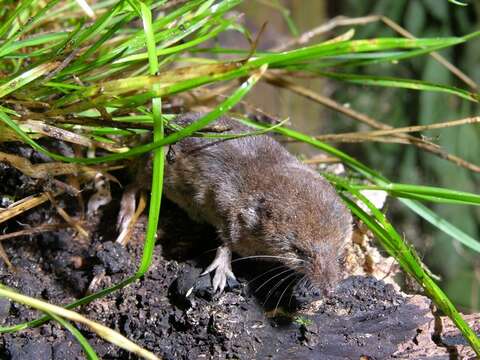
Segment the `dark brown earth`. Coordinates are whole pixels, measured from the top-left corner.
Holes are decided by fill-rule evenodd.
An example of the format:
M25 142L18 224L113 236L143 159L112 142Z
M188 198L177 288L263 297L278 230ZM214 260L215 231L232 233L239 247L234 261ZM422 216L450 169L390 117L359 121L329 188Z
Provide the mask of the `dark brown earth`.
M211 294L209 277L198 276L214 256L215 234L210 227L194 223L173 204L164 201L161 212L160 236L150 271L138 282L79 309L82 314L120 332L141 346L167 359L375 359L402 358L449 359L453 350L433 341L429 333L433 318L426 297L402 295L392 286L370 277L351 277L345 280L330 298L321 299L313 292L297 287L285 289L290 280L282 282L278 265L249 260L235 262L234 270L239 280L222 294ZM95 291L116 283L134 273L141 256L145 217L139 221L132 240L126 248L114 242L116 236L115 223L121 190L114 187L112 202L105 207L101 219L88 219L93 231L91 242L80 241L70 229L10 239L2 243L14 267L10 269L0 261L0 282L25 294L57 304L65 304L86 294L88 289ZM50 322L38 327L0 336L0 360L84 359L84 354L74 338L56 323ZM4 208L11 200L7 195L14 194L16 199L41 191L46 184L31 179L6 165L0 163L0 197ZM6 233L21 229L26 225L35 226L59 218L54 207L47 203L0 225L1 232ZM36 318L41 314L0 297L0 326L11 325ZM102 359L132 359L136 357L104 341L80 325L82 332ZM75 198L65 195L58 198L59 205L73 216L77 211ZM450 338L462 342L453 332Z

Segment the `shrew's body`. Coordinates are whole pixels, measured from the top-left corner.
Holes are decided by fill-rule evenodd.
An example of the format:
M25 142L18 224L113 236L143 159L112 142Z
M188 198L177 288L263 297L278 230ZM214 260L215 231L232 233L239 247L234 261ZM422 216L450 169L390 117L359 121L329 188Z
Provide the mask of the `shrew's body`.
M351 235L351 215L331 185L320 175L300 162L267 134L226 140L191 137L174 144L170 150L173 157L166 165L164 188L166 196L181 207L194 219L207 222L215 226L223 244L219 247L215 260L204 273L215 271L213 286L223 291L227 277L234 277L230 264L232 251L244 256L261 255L276 256L283 263L305 274L312 282L324 291L330 290L340 279L344 245ZM212 124L215 128L225 129L225 134L251 133L251 129L227 117L222 117ZM188 113L177 118L174 122L185 127L204 115L199 113Z

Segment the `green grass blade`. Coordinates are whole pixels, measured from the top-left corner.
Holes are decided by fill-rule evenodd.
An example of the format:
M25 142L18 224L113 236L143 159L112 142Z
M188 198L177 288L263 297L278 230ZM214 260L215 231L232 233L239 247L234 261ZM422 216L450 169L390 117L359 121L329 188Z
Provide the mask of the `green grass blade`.
M430 201L442 203L448 203L466 205L480 205L480 195L472 193L453 190L444 188L409 184L390 183L390 184L384 186L374 185L352 185L352 187L358 190L362 189L371 190L380 190L388 192L391 194L399 194L400 196L415 195L419 195L424 196L423 199Z
M137 278L143 276L148 270L151 264L155 244L157 236L157 229L159 218L162 195L164 170L164 160L165 160L163 147L159 147L153 151L152 180L149 213L147 227L146 238L144 246L144 251L139 268L136 273ZM161 100L155 97L152 101L152 108L154 119L154 141L157 142L162 141L164 137L163 120L161 116Z
M386 87L404 88L416 90L442 92L452 94L471 101L478 102L480 98L478 94L474 93L458 88L451 86L436 84L418 80L405 79L390 77L373 76L341 73L325 72L320 72L317 74L327 77L348 82L359 84L363 86L368 85Z
M334 43L324 43L280 53L275 53L251 59L248 63L251 66L259 66L268 63L270 67L283 65L284 66L298 62L312 60L316 58L354 53L391 50L392 49L421 49L423 52L429 48L445 47L455 45L466 41L462 38L456 38L451 38L433 39L415 39L393 38L381 38L365 40L353 40Z
M137 277L143 276L148 270L151 264L155 244L161 204L163 184L164 166L164 150L162 146L153 151L152 181L149 212L146 235L142 259L136 274ZM140 8L147 44L150 74L155 75L159 69L158 59L156 53L155 37L153 33L151 11L145 3L139 2L138 4ZM160 98L152 98L152 111L154 124L153 135L154 142L162 141L164 137L164 131Z
M47 52L57 45L66 38L70 35L66 32L57 32L59 33L46 34L42 34L34 35L28 38L14 42L10 47L11 53L4 58L29 58L32 56L39 56ZM13 53L20 49L25 49L29 47L38 47L41 46L43 47L37 51L32 51L27 54L19 53ZM53 43L50 45L45 45L49 43Z
M87 340L77 328L68 321L57 315L51 312L44 312L49 316L60 324L70 332L82 347L88 360L97 360L99 359L96 353Z
M152 20L151 13L149 7L144 3L138 0L138 4L140 8L142 21L143 21L144 30L146 39L146 43L148 52L150 75L155 75L158 71L158 59L156 53L156 44L154 32L152 28Z
M475 239L458 228L425 206L417 202L411 200L405 199L400 199L401 202L424 219L442 231L458 241L467 247L477 252L480 252L480 242Z
M468 6L468 4L457 0L448 0L449 2L459 6Z
M348 61L341 64L337 64L337 66L361 66L377 64L386 63L396 64L399 61L414 58L434 52L469 40L474 38L480 36L480 31L477 31L470 34L463 36L459 42L455 44L450 43L450 40L443 43L440 38L439 42L435 45L423 47L395 55L378 57L373 56L371 60Z
M25 72L4 84L0 85L0 99L11 93L15 91L38 78L54 69L58 66L58 63L46 63L40 65Z
M437 196L419 194L411 192L392 191L387 192L392 196L396 198L403 198L407 199L418 200L422 202L428 202L444 204L461 205L477 205L467 201L457 200L440 197L435 197Z

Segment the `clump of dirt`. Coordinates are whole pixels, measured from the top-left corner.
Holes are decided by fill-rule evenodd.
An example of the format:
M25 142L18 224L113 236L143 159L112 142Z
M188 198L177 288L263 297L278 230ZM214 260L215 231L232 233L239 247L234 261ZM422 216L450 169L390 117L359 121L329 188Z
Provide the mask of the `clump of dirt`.
M352 277L344 281L330 298L322 299L312 293L290 285L278 265L251 261L238 261L233 266L239 282L230 282L227 291L222 294L212 294L209 276L200 277L200 273L214 256L216 233L209 227L194 223L174 205L165 200L161 210L160 239L155 251L151 270L139 281L79 309L82 314L120 332L138 344L166 359L293 359L333 359L356 358L366 354L374 354L376 358L388 358L401 342L415 337L417 325L425 322L425 307L418 306L397 292L392 286L368 277ZM114 189L114 201L104 208L102 219L89 219L95 226L89 243L77 240L73 230L67 229L7 240L2 243L14 267L10 269L0 261L0 282L30 296L37 297L56 304L66 304L81 296L117 283L134 273L141 257L145 218L140 219L132 240L126 248L114 242L116 234L113 224L118 212L120 189ZM54 322L48 322L38 327L1 335L0 340L0 358L14 360L83 359L84 355L79 345L69 333ZM0 299L0 325L5 326L31 320L42 314L5 299ZM57 217L55 207L44 204L7 223L4 232L16 231L22 224L39 225ZM32 194L40 186L34 182L22 188L16 187L31 181L7 166L1 164L0 175L6 185L0 195L16 188L16 198ZM132 359L132 355L104 341L84 327L78 326L102 359ZM71 203L77 201L66 195L58 199L60 205L75 211Z

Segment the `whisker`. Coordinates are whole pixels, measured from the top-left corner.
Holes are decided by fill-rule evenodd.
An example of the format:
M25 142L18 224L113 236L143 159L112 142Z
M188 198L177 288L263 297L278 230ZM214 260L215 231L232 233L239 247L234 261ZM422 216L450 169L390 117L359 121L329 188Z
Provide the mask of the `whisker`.
M282 265L275 267L266 271L255 277L249 281L247 283L248 286L251 282L253 282L259 278L273 271L283 268L287 268L287 266L285 265Z
M312 289L312 284L308 277L305 277L305 279L303 285L307 291L311 291Z
M300 285L308 292L309 292L313 290L313 285L310 279L305 275L302 279L303 283L302 285L299 281L299 287Z
M205 254L213 252L217 250L219 248L217 247L213 247L215 248L211 248L207 250L205 250L202 254L202 255L206 255Z
M285 293L291 286L297 278L294 277L288 284L285 288L281 294L277 303L274 309L274 312L272 312L276 315L277 310L282 298ZM293 295L293 290L292 293Z
M288 305L289 309L291 307L291 303L294 293L292 288L292 292L289 299ZM306 281L306 275L304 275L299 279L298 284L299 287L302 282L302 281Z
M314 290L314 287L312 282L308 280L310 279L306 278L305 285L306 285L306 289L310 292Z
M255 292L256 293L264 286L272 280L282 275L283 274L291 271L292 273L294 270L289 268L288 269L281 272L268 279L268 280L261 284L261 286L256 289Z
M267 294L267 296L265 300L262 305L265 306L265 305L268 301L268 300L272 293L274 291L285 281L291 277L297 275L297 273L293 272L295 273L290 274L283 279L278 282L277 283Z
M232 263L243 260L257 258L280 259L283 260L291 260L301 262L305 262L305 260L300 259L292 257L287 257L268 255L255 255L253 256L248 256L233 260Z

